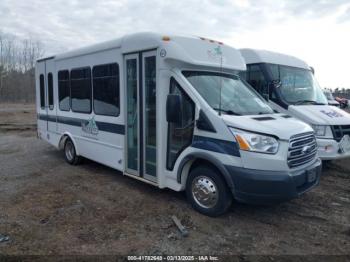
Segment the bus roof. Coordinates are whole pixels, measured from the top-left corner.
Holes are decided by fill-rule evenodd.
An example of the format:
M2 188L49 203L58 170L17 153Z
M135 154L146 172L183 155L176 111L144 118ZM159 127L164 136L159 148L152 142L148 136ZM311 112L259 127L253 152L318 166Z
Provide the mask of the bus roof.
M240 49L240 51L245 60L246 64L266 63L283 65L288 66L306 69L310 71L310 67L302 60L293 56L275 52L265 50L251 49L245 48L247 49Z
M191 64L212 67L221 67L225 69L240 70L244 70L246 69L244 60L239 51L220 42L200 37L196 37L175 35L166 35L157 33L148 32L144 33L138 33L127 35L123 37L105 42L66 52L55 56L54 60L62 60L97 53L103 51L120 48L122 54L132 53L144 50L150 50L160 48L165 50L165 54L164 59L169 61L174 60L180 61Z

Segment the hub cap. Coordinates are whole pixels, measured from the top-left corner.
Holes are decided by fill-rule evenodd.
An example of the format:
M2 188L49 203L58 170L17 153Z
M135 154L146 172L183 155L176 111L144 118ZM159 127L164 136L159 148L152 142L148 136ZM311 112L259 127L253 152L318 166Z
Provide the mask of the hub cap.
M192 183L192 193L193 197L197 204L204 208L211 208L215 206L217 204L218 200L218 195L217 188L215 184L209 177L203 176L199 176L194 179Z
M68 160L71 161L73 160L75 153L74 147L72 143L70 141L68 142L67 143L65 147L65 153Z

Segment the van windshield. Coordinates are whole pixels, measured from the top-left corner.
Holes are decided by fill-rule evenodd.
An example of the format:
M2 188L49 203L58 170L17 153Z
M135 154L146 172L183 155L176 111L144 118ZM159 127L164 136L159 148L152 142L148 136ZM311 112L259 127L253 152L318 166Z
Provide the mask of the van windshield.
M325 90L324 93L328 101L329 100L330 101L335 100L331 92L327 90Z
M213 72L195 71L183 71L184 75L191 84L213 109L217 111L221 110L222 113L234 115L246 115L269 114L273 113L273 110L269 107L264 99L252 88L247 84L241 81L238 76L227 74ZM220 86L221 88L221 108L220 105Z
M270 65L271 72L275 80L279 81L280 84L279 89L282 96L288 103L293 104L299 105L304 104L327 104L327 99L324 94L311 71L306 69L292 67L280 65Z

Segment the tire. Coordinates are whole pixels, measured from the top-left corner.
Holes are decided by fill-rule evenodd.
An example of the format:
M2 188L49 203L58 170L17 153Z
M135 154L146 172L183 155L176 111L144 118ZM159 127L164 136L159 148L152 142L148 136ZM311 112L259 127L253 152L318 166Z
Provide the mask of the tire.
M81 161L81 157L76 154L76 150L74 145L71 139L67 139L64 146L64 153L65 159L69 164L74 165L78 165Z
M214 169L210 167L203 166L199 166L192 170L189 175L186 184L186 192L187 198L189 202L195 210L203 214L208 216L215 217L219 216L225 213L231 205L233 199L232 194L225 181L219 173Z

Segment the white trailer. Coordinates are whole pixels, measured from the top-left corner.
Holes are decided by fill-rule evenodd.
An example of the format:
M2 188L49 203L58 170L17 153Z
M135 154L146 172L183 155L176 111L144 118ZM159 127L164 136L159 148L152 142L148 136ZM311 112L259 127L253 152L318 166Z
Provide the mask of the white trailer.
M275 114L260 95L238 77L238 72L247 69L239 51L216 41L198 37L166 36L154 33L139 33L104 43L39 60L36 66L36 81L38 124L38 136L56 147L64 150L67 163L78 164L82 156L121 171L127 175L161 188L169 188L177 191L186 190L189 201L197 211L215 217L226 211L233 199L249 203L279 202L296 197L318 185L321 168L321 163L316 153L316 142L312 127L298 120L286 118L283 114Z
M350 157L350 114L339 108L329 105L326 97L315 79L312 68L305 62L298 58L292 56L264 50L248 49L240 49L241 53L245 60L247 65L247 70L245 76L246 80L262 95L269 100L269 105L275 110L279 112L288 114L301 120L311 125L315 131L318 145L318 155L323 160L332 160Z

